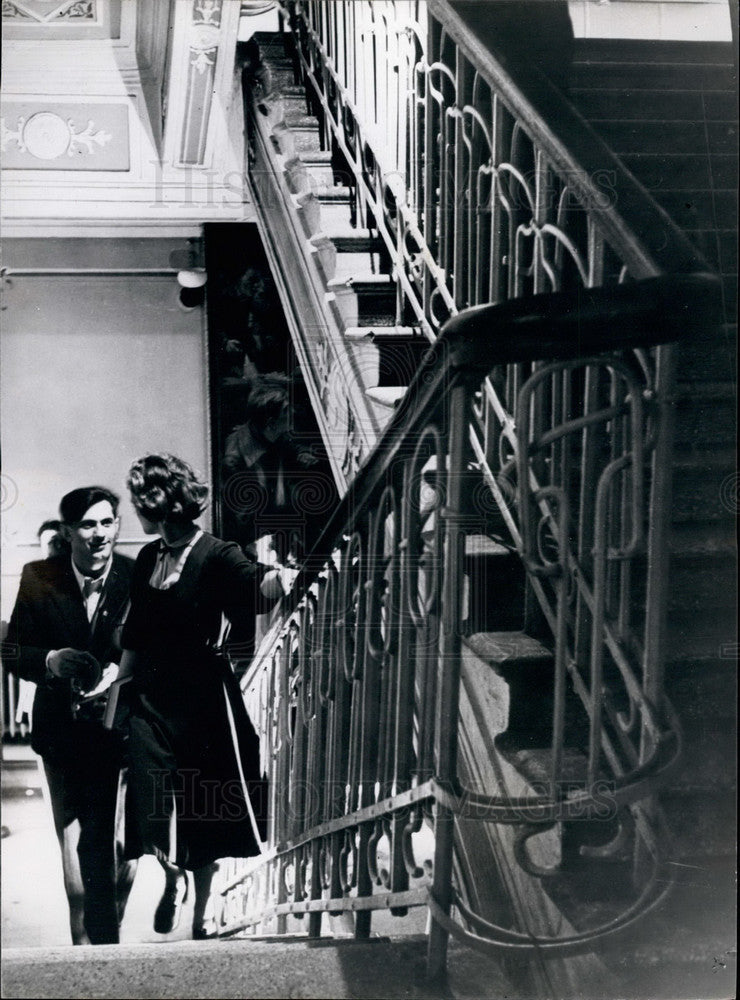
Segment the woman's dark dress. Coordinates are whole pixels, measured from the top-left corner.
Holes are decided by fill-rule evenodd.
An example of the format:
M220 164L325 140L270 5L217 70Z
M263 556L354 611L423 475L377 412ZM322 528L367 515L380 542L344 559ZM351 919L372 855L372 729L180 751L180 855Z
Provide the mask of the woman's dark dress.
M270 605L260 596L261 568L247 559L237 546L204 534L195 542L178 581L167 590L158 590L149 584L161 543L148 544L139 554L133 574L130 611L123 630L122 646L137 653L131 690L128 745L129 773L127 851L132 858L148 852L192 870L221 857L247 857L259 853L245 797L244 781L251 794L253 807L259 815L263 788L260 780L258 740L242 702L238 686L227 660L215 651L222 626L222 612L233 625L229 641L238 640L243 651L254 633L254 617Z

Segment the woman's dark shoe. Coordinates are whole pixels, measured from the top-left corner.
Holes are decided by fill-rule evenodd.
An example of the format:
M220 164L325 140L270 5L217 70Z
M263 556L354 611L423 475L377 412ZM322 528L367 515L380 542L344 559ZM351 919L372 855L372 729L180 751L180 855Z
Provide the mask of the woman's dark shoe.
M189 883L185 872L181 870L173 883L167 883L154 915L154 929L156 933L167 934L176 929L179 923L182 905L187 900Z
M192 925L192 940L204 940L212 936L207 930L205 925L201 923Z

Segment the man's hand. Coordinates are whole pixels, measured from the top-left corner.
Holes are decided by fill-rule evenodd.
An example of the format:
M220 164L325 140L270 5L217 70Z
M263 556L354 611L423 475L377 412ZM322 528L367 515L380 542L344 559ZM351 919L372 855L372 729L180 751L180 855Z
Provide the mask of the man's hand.
M103 670L99 681L95 687L85 690L82 700L85 701L92 700L99 697L106 692L113 682L117 679L119 672L118 664L108 663Z
M51 651L47 658L47 667L53 676L61 678L74 679L80 689L84 691L96 687L101 675L101 666L91 653L70 648Z

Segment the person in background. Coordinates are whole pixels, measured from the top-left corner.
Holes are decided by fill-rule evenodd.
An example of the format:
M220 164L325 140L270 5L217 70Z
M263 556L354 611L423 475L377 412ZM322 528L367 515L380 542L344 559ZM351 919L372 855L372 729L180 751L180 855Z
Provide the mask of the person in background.
M49 519L44 521L38 529L37 536L41 550L42 558L46 559L67 554L69 550L68 544L64 538L61 529L61 521L54 519Z
M61 522L56 519L47 519L42 523L37 532L37 536L43 559L48 559L68 554L69 547L61 532ZM18 682L18 693L15 720L17 724L29 726L36 686L32 682L21 679Z
M43 759L55 828L60 847L73 944L118 943L120 924L137 865L123 859L122 845L117 838L117 801L121 767L121 749L116 737L102 726L102 699L88 696L116 674L120 650L117 639L127 606L133 561L113 552L119 528L117 495L103 486L89 486L73 490L61 499L59 532L68 550L24 566L3 652L4 665L18 676L37 685L33 705L32 747Z
M251 546L266 535L273 535L273 546L279 563L284 564L303 557L311 548L324 524L333 499L333 483L311 446L293 434L291 428L300 422L300 416L291 405L289 379L284 373L272 372L254 377L242 408L243 422L233 428L225 440L222 466L224 530L227 536L236 540L243 546ZM302 501L307 486L311 485L326 494L326 504L311 508Z
M256 613L269 610L277 598L263 596L276 582L234 544L223 542L202 530L195 522L206 506L208 489L188 463L170 454L151 454L132 464L127 482L133 504L145 533L160 537L142 549L137 558L132 585L130 611L122 635L123 655L117 687L130 680L128 735L129 780L127 806L128 845L132 855L154 854L165 869L165 890L154 915L154 930L168 934L177 924L188 889L187 871L192 871L195 893L192 933L195 939L207 936L204 915L217 858L248 857L260 852L260 840L249 790L261 789L258 739L247 714L231 664L223 651L223 618L231 624L229 643L240 650L248 648Z

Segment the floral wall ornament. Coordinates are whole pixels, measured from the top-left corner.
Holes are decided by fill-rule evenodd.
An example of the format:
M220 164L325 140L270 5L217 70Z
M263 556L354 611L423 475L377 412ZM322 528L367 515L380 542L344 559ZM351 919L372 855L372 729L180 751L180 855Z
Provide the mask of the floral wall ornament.
M17 97L5 95L0 122L0 144L4 171L24 170L69 171L128 171L131 165L130 148L130 103L126 100L60 100Z
M195 0L193 11L193 22L207 25L220 26L222 0Z
M78 130L72 118L65 119L53 112L45 111L31 115L28 119L18 116L15 129L8 129L4 118L0 120L0 145L3 151L14 141L20 152L26 152L40 160L53 160L65 154L71 157L86 150L90 156L108 143L113 137L102 129L96 130L93 120L88 120L85 130Z
M194 57L191 62L191 66L201 75L206 71L206 69L215 65L215 58L210 57L215 56L216 48L206 51L192 51Z
M66 21L77 20L95 21L97 17L96 0L43 0L3 0L2 7L2 20L33 22L44 25Z

